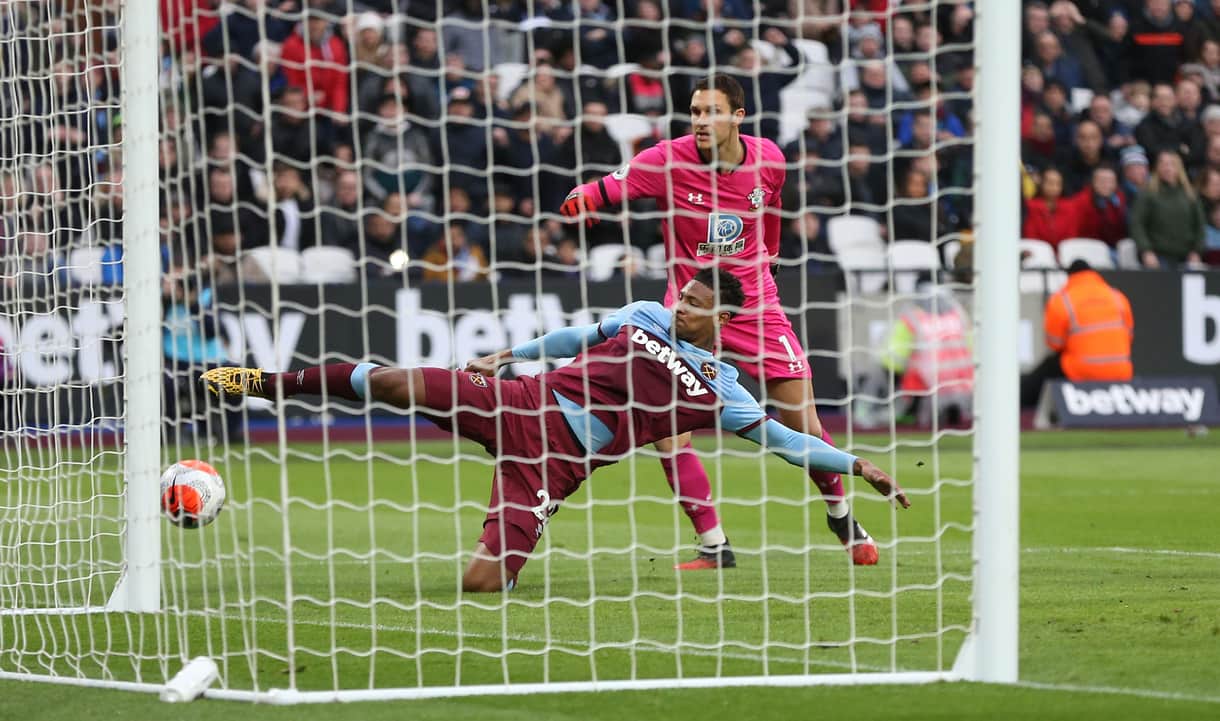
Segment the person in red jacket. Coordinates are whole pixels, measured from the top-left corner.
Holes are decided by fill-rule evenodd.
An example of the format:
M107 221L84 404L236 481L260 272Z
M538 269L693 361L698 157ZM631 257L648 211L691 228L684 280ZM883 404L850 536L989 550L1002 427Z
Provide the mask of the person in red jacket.
M333 30L332 17L316 8L309 8L303 22L283 43L280 60L287 84L304 89L312 108L330 111L334 115L325 115L334 123L345 124L349 111L349 58L346 46Z
M1062 240L1079 236L1080 214L1075 204L1062 197L1063 181L1061 173L1056 168L1047 168L1042 175L1042 182L1039 196L1026 201L1026 217L1022 230L1022 237L1044 240L1055 246Z
M1078 232L1080 237L1099 239L1116 248L1118 240L1128 237L1128 205L1126 199L1118 186L1117 173L1112 167L1105 165L1094 169L1090 186L1083 189L1069 200L1077 209L1080 221Z

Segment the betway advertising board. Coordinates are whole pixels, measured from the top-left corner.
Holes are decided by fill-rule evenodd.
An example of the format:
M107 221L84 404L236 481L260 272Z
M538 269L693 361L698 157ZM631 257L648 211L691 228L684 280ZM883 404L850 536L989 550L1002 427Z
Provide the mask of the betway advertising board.
M1078 383L1060 381L1052 383L1050 391L1058 424L1062 428L1095 428L1206 425L1220 424L1220 401L1215 380L1207 376L1172 378L1136 378L1128 382L1100 382Z

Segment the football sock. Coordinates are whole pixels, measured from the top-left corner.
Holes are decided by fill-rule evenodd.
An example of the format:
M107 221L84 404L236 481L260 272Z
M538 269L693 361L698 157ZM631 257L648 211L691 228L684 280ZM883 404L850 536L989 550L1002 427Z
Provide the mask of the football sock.
M300 394L321 395L325 383L325 390L328 395L350 400L362 400L362 392L358 392L353 383L355 373L359 368L370 364L339 363L311 367L296 371L270 374L267 380L269 384L279 384L282 389L283 395L287 397ZM269 396L274 397L273 385L267 391ZM364 377L359 377L360 385L364 386ZM367 375L367 369L363 375Z
M711 548L721 546L727 543L727 539L722 527L718 524L712 528L699 534L701 545Z
M693 448L688 444L671 457L663 457L661 460L668 483L680 500L682 508L691 521L696 532L701 534L719 526L719 519L716 511L711 502L712 497L709 478Z
M833 507L841 503L846 508L844 489L840 474L833 472L816 470L809 473L811 479L821 492L825 501L832 511L837 509ZM820 438L827 443L833 445L832 437L824 427ZM847 514L844 509L843 515Z

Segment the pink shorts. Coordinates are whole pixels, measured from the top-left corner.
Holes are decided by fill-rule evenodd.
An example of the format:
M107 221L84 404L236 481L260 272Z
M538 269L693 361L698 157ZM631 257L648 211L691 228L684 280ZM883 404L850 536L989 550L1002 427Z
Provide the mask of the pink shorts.
M767 306L738 314L720 330L721 358L761 383L773 380L810 379L811 375L807 355L786 314L777 307ZM672 307L678 295L672 286L668 289L665 299L665 307Z

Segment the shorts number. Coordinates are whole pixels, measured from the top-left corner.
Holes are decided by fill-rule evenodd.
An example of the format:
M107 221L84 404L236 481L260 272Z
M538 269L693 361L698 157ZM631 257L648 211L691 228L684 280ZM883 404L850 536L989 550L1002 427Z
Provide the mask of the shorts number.
M777 339L787 352L789 359L789 368L791 372L798 372L802 370L804 366L804 362L798 358L793 348L787 335L781 335Z
M559 506L559 502L553 502L546 488L537 490L536 494L542 502L538 506L531 508L533 515L544 524L548 521L550 516L557 512Z

